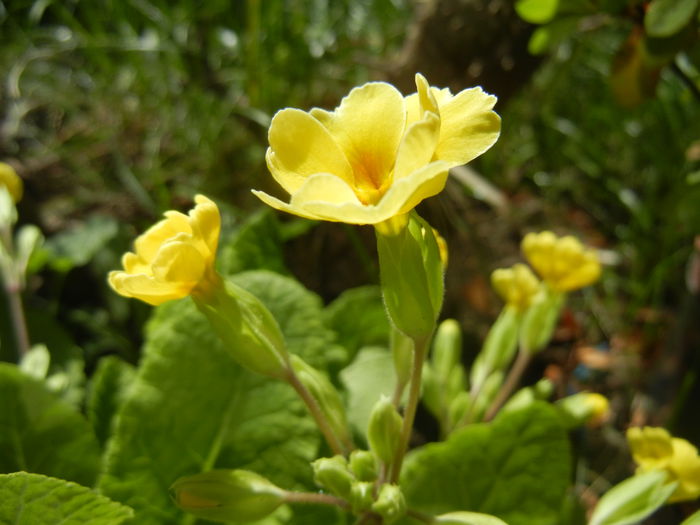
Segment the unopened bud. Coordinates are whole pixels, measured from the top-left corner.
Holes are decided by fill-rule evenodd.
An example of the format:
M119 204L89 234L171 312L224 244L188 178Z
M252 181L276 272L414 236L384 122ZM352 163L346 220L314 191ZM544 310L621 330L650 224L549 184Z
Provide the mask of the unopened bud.
M234 521L243 523L260 520L275 511L285 500L285 491L276 486L265 478L253 472L242 470L216 470L178 479L171 487L171 495L179 508L200 518L222 523Z
M364 450L355 450L350 454L349 461L349 466L351 471L358 480L363 481L374 481L377 477L377 467L375 457L371 452Z
M609 403L606 397L597 393L580 392L557 401L556 405L560 410L563 417L568 426L573 427L586 424L596 425L606 420L609 414Z
M565 294L549 289L545 289L533 302L524 314L521 324L520 333L520 338L521 346L527 351L532 353L540 351L548 344L551 339L564 303Z
M371 508L373 501L373 494L374 482L364 482L358 481L353 484L351 491L349 500L352 512L356 514Z
M462 333L458 322L453 319L446 319L438 326L433 344L431 359L432 364L436 372L439 376L444 378L448 377L455 367L459 365L461 357L462 339Z
M321 458L312 462L312 466L314 473L314 480L316 484L337 496L344 498L349 496L354 479L348 468L347 460L342 455L337 455L330 458Z
M372 451L384 464L390 464L395 458L398 451L402 426L402 419L389 398L383 395L378 402L374 406L370 416L368 427L368 440Z
M384 484L381 488L377 499L372 505L372 510L383 517L383 523L390 524L402 517L406 511L406 502L403 493L397 485L389 484Z
M470 380L472 390L477 391L482 387L487 378L492 372L506 368L512 360L518 346L518 331L520 320L519 311L515 308L507 306L502 309L501 313L490 329L485 340L482 348L471 369Z

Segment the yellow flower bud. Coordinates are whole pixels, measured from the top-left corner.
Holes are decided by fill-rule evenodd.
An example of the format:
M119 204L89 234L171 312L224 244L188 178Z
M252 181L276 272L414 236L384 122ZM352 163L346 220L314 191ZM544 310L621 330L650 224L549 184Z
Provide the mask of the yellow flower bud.
M0 187L3 186L6 188L12 199L16 203L21 200L23 193L23 184L21 179L12 166L4 162L0 162Z
M196 287L206 287L209 279L214 271L214 264L220 230L220 216L216 204L202 195L196 195L195 200L196 206L187 215L174 211L167 211L164 218L135 240L135 253L127 252L121 260L125 271L111 271L108 277L109 284L118 293L124 296L137 298L152 305L158 305L167 301L188 296Z
M634 427L627 430L627 437L633 458L638 465L637 474L653 470L665 470L669 476L669 481L678 482L678 486L669 498L668 502L687 501L697 499L700 495L700 458L696 447L684 439L672 437L665 429L657 427Z
M537 294L540 290L540 284L537 278L529 268L525 264L517 263L512 268L498 269L493 272L491 277L492 283L496 291L505 301L509 305L514 307L520 311L527 309Z
M544 231L540 233L531 233L525 236L522 243L522 249L527 259L543 280L553 289L560 292L566 292L585 287L593 283L600 277L601 267L597 254L592 249L586 248L577 238L570 236L558 237L550 231Z
M584 424L595 426L605 421L609 416L609 402L606 397L598 393L580 392L564 398L558 401L557 405L565 419L565 423L572 428Z

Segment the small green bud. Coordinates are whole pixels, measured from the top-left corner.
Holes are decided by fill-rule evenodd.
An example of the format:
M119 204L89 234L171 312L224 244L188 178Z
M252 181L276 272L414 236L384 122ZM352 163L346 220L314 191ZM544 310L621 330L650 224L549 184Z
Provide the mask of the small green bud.
M484 384L475 402L474 409L475 419L480 420L484 415L489 406L491 405L503 383L504 377L504 373L499 370L489 375Z
M548 344L552 337L563 306L566 294L562 292L558 292L553 290L548 287L544 287L543 290L525 312L521 325L520 332L520 343L523 348L532 353L540 351Z
M518 310L513 307L505 306L487 334L484 344L471 369L470 381L473 391L478 391L492 372L506 368L512 360L517 349L518 341L518 332L520 317Z
M347 460L342 455L337 455L330 458L321 458L312 462L315 483L338 497L347 498L351 492L351 487L355 480L348 468Z
M349 459L349 466L351 471L358 480L363 481L375 481L378 475L376 461L374 456L371 452L364 450L355 450L351 452Z
M372 510L384 518L383 524L390 524L402 517L406 511L406 502L403 493L397 485L389 484L384 484L381 488L377 499L372 505Z
M200 518L218 522L248 522L260 520L273 512L284 502L286 493L263 477L253 472L242 470L215 470L180 478L171 486L171 495L177 506L183 510Z
M356 514L371 508L373 501L373 494L374 482L367 482L357 481L352 486L349 500L352 512Z
M451 374L454 369L460 365L462 342L462 332L458 322L453 319L446 319L438 326L433 344L431 361L437 375L443 378L447 378Z
M471 409L472 403L472 399L468 392L462 391L450 402L448 417L448 429L454 429L459 422L463 420L467 413Z
M549 399L552 395L554 391L554 385L551 380L546 378L542 378L534 385L535 395L539 400L545 400Z
M433 523L443 525L507 525L504 521L494 516L487 514L473 512L459 511L445 514L435 517Z
M373 408L370 416L367 435L371 450L384 464L391 464L395 458L398 451L402 426L402 419L389 398L383 395Z
M506 402L500 410L500 412L512 411L524 408L538 400L545 400L549 398L553 391L553 385L550 380L543 378L536 383L535 385L521 388Z
M387 232L380 228L375 228L380 266L381 287L387 312L393 324L405 334L413 339L425 339L431 335L442 306L444 283L443 278L444 268L435 234L431 226L413 211L406 227L396 231Z
M301 383L306 387L317 402L333 431L336 436L340 439L341 443L349 443L352 441L343 402L338 392L326 375L306 363L303 359L296 355L291 355L290 359L292 367Z
M191 294L197 307L207 318L217 334L225 344L227 349L238 363L254 372L279 379L285 378L288 373L289 358L284 338L277 322L265 305L255 296L234 283L217 277L211 286L200 292Z
M559 410L565 425L570 428L574 428L586 424L599 424L604 421L609 417L609 400L599 393L580 392L557 401L555 405Z

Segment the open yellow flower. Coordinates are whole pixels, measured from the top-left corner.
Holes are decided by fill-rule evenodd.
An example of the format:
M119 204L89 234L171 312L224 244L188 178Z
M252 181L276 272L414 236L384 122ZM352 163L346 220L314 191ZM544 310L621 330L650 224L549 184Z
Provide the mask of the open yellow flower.
M286 203L263 192L253 190L259 198L274 208L308 218L357 224L376 224L408 212L424 199L436 194L445 187L448 168L468 162L488 149L498 138L501 119L492 110L497 98L483 92L480 88L471 88L453 96L449 91L430 88L424 77L416 75L417 93L404 98L390 83L372 82L352 90L332 113L315 107L309 112L289 108L281 110L274 116L269 131L269 147L266 157L268 167L276 181L291 195L290 202Z
M12 166L4 162L0 162L0 186L5 186L14 203L20 202L23 192L23 186L22 181Z
M519 263L510 268L504 268L495 270L491 276L492 283L496 291L506 302L510 306L514 307L520 311L526 310L540 290L540 282L530 269L530 268L523 264Z
M597 254L591 249L587 248L576 238L572 236L558 237L550 231L545 231L538 233L530 233L522 240L522 249L527 259L543 280L554 290L560 292L566 292L585 287L596 281L601 273L601 266Z
M220 216L216 204L202 195L196 195L195 200L196 206L186 215L176 211L165 212L165 218L156 224L135 240L135 253L127 252L122 259L123 271L111 271L108 277L108 282L115 291L123 296L136 298L153 305L158 305L169 300L185 297L209 278L213 272L215 258L220 230Z
M668 501L672 502L692 500L700 498L700 457L696 448L690 443L684 439L673 437L664 429L659 427L628 428L627 438L633 458L638 465L637 473L641 473L653 470L665 470L669 475L669 481L678 481L678 486Z

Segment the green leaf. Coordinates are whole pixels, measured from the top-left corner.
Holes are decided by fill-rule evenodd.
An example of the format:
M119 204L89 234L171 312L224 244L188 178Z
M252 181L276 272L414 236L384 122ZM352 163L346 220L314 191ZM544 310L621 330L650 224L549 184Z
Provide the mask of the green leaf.
M284 261L280 225L276 215L270 208L264 208L249 217L233 235L232 239L222 249L217 261L222 272L226 274L235 274L246 270L265 269L284 274L288 273Z
M310 461L316 457L320 437L305 408L288 385L255 375L239 367L225 350L193 303L187 299L160 306L148 326L143 360L136 379L117 417L116 431L108 450L107 472L100 483L104 493L133 507L139 524L185 523L186 517L169 501L168 488L177 478L216 468L240 468L257 472L284 489L311 487ZM260 271L241 274L233 280L262 299L276 317L292 351L321 370L333 355L324 350L332 345L333 334L321 324L321 301L292 279L269 272Z
M515 5L516 11L521 18L526 21L533 24L542 24L550 21L556 15L559 4L559 0L518 0Z
M71 406L46 389L44 383L24 374L14 365L0 363L0 472L7 473L21 470L59 477L90 486L94 483L99 469L99 448L89 423Z
M89 416L99 443L104 446L110 436L115 414L125 399L128 389L133 382L136 372L134 367L116 356L107 356L100 360L91 381L87 403Z
M605 493L598 503L588 525L629 525L640 522L665 503L676 488L677 483L668 483L668 476L664 470L655 470L633 476L616 485Z
M133 510L94 492L88 488L64 480L23 472L16 473L0 475L0 523L8 525L103 525L117 525L132 517Z
M536 402L525 409L501 414L492 423L471 425L452 434L447 441L426 445L409 454L402 476L402 485L409 507L433 514L464 510L491 514L512 525L556 525L569 482L570 474L570 460L568 438L555 410L546 403Z
M328 306L324 313L328 326L335 330L338 335L338 342L348 350L350 360L363 346L388 346L390 329L389 323L382 299L380 287L376 286L362 286L345 291Z
M396 376L391 353L386 348L378 347L368 347L361 350L354 361L340 373L340 381L348 393L347 408L348 421L360 435L365 435L372 409L382 395L392 397L396 382Z
M645 28L648 34L653 37L668 37L677 33L689 23L699 4L699 0L653 0L649 6L644 19Z

